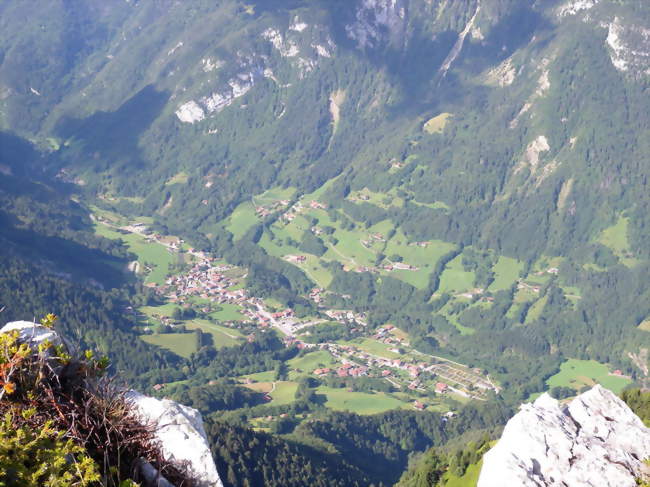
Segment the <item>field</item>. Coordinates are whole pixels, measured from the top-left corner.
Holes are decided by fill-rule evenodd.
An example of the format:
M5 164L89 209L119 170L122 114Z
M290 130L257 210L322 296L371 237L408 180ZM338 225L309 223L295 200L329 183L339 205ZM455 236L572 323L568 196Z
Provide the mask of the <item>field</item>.
M148 316L161 315L159 316L171 317L175 309L179 308L176 304L168 303L160 306L144 306L139 308L140 312Z
M398 207L403 207L404 201L402 198L395 195L382 193L377 193L372 191L367 188L353 192L346 198L357 203L368 203L386 209L393 206Z
M477 484L482 466L482 458L478 463L469 465L464 475L459 477L449 472L445 473L443 477L443 481L442 485L445 487L463 487L476 486Z
M636 265L638 263L637 259L631 257L629 246L628 235L629 217L620 217L616 224L604 230L601 234L598 240L600 243L610 248L614 254L618 256L623 264L629 267Z
M272 382L275 376L275 371L271 370L270 371L258 372L259 373L249 374L241 377L245 378L244 379L248 378L255 381L264 382Z
M628 378L610 375L607 366L592 360L587 361L585 360L569 359L561 365L560 372L551 377L547 380L547 384L550 388L558 386L570 387L578 391L584 386L591 386L597 383L617 394L621 392L624 387L632 382Z
M252 203L250 202L244 202L235 209L229 218L228 224L226 225L226 229L232 233L235 241L239 239L254 225L259 222L259 221Z
M462 262L462 256L460 255L448 263L440 278L440 283L439 292L460 292L469 290L473 288L475 277L473 272L468 272L463 269Z
M95 224L95 232L99 235L112 239L119 239L123 240L131 252L137 255L140 268L143 270L145 263L152 264L152 269L145 279L145 283L163 284L168 272L168 265L176 262L176 257L170 253L166 247L156 242L149 242L143 237L137 234L132 233L124 234L117 232L105 225L101 224Z
M221 303L216 306L222 307L222 310L211 313L210 317L220 321L242 321L247 320L247 317L240 313L241 308L235 304L225 303Z
M167 334L147 335L141 336L140 338L147 343L165 348L182 357L189 358L192 353L196 352L196 338L194 333L165 333Z
M515 259L507 257L500 256L497 262L494 266L493 270L495 274L495 278L487 290L494 292L509 288L517 279L521 270L523 269L523 263Z
M317 388L317 392L326 396L326 406L334 410L344 411L348 410L360 414L374 414L393 409L405 408L410 405L395 398L388 396L383 393L372 394L359 392L350 392L345 389L340 389L321 386Z
M287 366L291 369L296 369L300 370L304 373L311 373L315 368L332 367L335 363L330 353L326 351L318 351L309 353L301 357L294 358L287 362ZM297 375L297 372L290 372L290 377L293 375Z
M269 393L273 388L273 382L255 382L257 383L247 384L244 386L256 392L267 393Z
M457 328L461 335L471 335L475 333L475 329L470 327L465 326L459 323L456 315L449 313L449 306L454 302L451 300L438 312L445 316L449 322Z
M188 180L189 176L186 172L179 172L165 183L166 186L170 186L176 184L186 184Z
M426 133L431 134L439 134L443 132L449 119L453 115L450 113L442 113L434 117L429 120L424 124L423 129Z
M541 314L548 299L548 295L540 299L535 302L529 309L526 315L525 324L529 324L538 319Z
M296 382L284 381L279 381L275 383L275 389L269 394L273 399L272 404L274 406L292 403L295 399L295 395L298 385Z
M650 332L650 320L648 319L647 319L643 321L643 322L639 324L638 329L641 329L639 330Z
M340 342L347 345L352 345L370 354L386 358L398 358L402 356L400 354L389 351L389 349L394 347L381 343L373 339L364 338L362 339L356 339L349 342Z
M394 270L388 274L406 282L420 289L424 289L428 284L430 275L440 257L445 254L454 249L455 245L445 242L437 240L432 241L423 247L408 242L406 238L399 229L387 244L383 254L390 257L395 254L400 256L405 264L409 264L417 268L417 271L405 270Z
M282 200L290 200L296 192L296 189L292 187L287 188L275 187L277 188L272 188L259 195L253 197L253 202L256 204L267 204Z
M211 323L204 320L194 320L185 324L189 330L200 329L204 332L211 334L213 338L213 344L216 349L237 345L243 340L241 333L237 330Z

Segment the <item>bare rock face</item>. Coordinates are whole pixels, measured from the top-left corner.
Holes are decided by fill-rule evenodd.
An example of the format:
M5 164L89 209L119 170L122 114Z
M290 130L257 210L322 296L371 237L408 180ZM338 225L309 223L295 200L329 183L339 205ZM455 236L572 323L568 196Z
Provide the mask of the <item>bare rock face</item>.
M529 486L568 487L580 486L599 487L635 487L637 478L644 478L647 474L643 460L650 457L650 431L622 400L611 392L598 385L578 396L566 408L546 393L534 402L522 405L519 412L508 422L497 445L486 454L477 487Z
M141 419L155 428L156 436L161 442L163 455L166 460L178 466L186 465L186 472L188 476L194 479L196 487L222 487L222 483L213 460L205 432L201 415L197 410L166 399L161 400L143 395L135 391L129 391L125 398L136 408Z
M357 43L358 47L362 49L376 47L387 40L391 44L398 44L401 39L406 20L406 0L361 0L356 11L356 21L346 27L347 35Z

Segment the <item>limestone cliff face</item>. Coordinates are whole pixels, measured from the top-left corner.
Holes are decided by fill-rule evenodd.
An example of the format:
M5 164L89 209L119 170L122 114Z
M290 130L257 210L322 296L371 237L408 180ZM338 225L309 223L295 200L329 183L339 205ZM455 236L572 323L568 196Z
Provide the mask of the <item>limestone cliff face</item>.
M600 487L633 487L637 485L636 480L648 476L647 468L643 461L650 457L650 431L625 403L611 392L598 385L578 396L566 407L545 393L534 402L521 406L520 411L507 423L500 441L485 456L478 487L528 486L571 487L579 486Z

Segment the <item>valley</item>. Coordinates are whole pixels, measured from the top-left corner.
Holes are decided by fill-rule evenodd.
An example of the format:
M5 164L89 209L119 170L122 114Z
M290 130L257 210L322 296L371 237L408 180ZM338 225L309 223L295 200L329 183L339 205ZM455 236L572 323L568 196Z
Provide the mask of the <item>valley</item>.
M312 377L324 384L314 390L326 398L325 407L367 414L398 408L453 412L454 405L472 399L485 400L489 391L498 392L498 386L480 371L442 357L424 354L410 347L408 334L390 324L375 330L369 329L364 315L350 310L330 309L321 304L328 291L316 287L307 296L317 305L316 314L298 317L293 309L283 307L277 301L249 296L245 289L246 270L228 264L190 247L181 238L161 235L150 231L140 218L132 222L113 212L96 210L96 232L105 237L122 239L142 264L140 275L147 287L155 291L161 304L133 309L143 341L188 358L206 343L218 349L253 339L255 330L278 332L286 346L300 349L300 357L285 362L287 381L279 380L274 370L239 377L244 386L267 395L270 406L291 403L300 378ZM355 392L355 378L362 382L364 378L376 378L387 392L365 385L360 387L367 392ZM337 333L350 338L328 341L320 336L320 328L338 327ZM259 426L260 418L251 418L252 423ZM301 213L299 205L290 212ZM158 384L161 390L168 385Z
M201 412L224 487L243 485L357 487L394 485L406 469L403 487L475 485L483 455L521 404L546 393L564 402L598 383L617 394L650 386L650 254L649 143L650 3L640 0L563 0L524 2L517 0L349 0L89 1L83 5L47 0L32 12L19 2L0 2L0 308L7 320L31 320L54 312L60 332L78 347L109 356L112 373L143 393L171 399Z

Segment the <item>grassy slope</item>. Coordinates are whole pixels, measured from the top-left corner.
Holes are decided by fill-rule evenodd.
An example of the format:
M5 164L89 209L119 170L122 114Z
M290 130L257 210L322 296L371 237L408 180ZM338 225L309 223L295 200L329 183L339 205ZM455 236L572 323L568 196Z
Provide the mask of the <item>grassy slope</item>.
M339 389L326 387L322 386L317 389L317 392L323 394L327 397L326 406L332 409L341 411L348 410L360 414L375 414L392 409L401 408L407 408L411 405L382 393L373 394L358 392L350 392L345 389Z
M632 382L627 378L609 375L609 370L606 365L597 362L592 360L585 360L569 359L561 365L559 372L547 380L547 385L550 387L562 386L571 387L577 390L586 385L590 386L597 383L617 394L621 392L624 387Z

